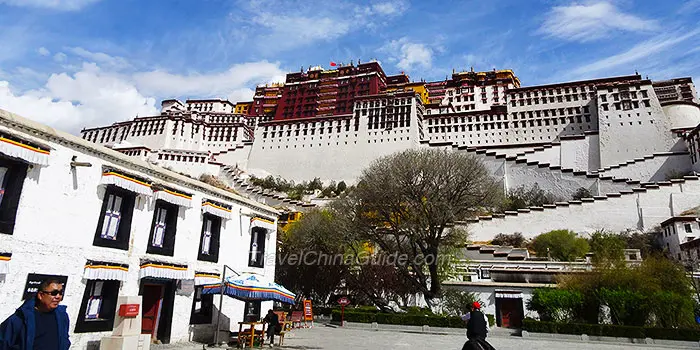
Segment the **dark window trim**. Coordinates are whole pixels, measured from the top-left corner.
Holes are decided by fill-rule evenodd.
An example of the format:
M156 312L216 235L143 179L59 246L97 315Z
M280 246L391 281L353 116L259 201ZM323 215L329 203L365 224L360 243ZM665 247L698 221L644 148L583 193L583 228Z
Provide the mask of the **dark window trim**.
M220 234L222 223L222 219L219 217L205 212L202 216L202 225L199 244L197 247L198 251L198 257L197 259L201 261L218 262L220 243ZM204 238L204 234L207 220L212 220L212 228L210 245L209 250L210 254L203 254L201 250Z
M85 333L109 331L113 329L120 286L120 281L108 280L88 280L86 284L75 327L75 333ZM103 298L101 309L100 320L86 320L85 315L89 298L96 282L103 282L102 292Z
M96 246L112 248L124 250L128 250L130 237L131 225L136 195L135 193L122 189L112 185L108 185L105 189L103 200L102 208L99 215L97 227L94 238L93 245ZM123 197L121 212L121 217L118 229L116 240L112 240L101 238L101 233L104 221L104 217L110 194L118 195Z
M25 179L27 175L29 164L0 156L0 166L8 168L2 186L6 190L1 203L0 201L0 233L13 235L17 213Z
M261 268L264 267L265 259L265 244L267 232L267 229L260 227L253 227L251 230L251 238L249 246L248 259L248 267L257 267ZM257 261L253 262L252 260L253 248L253 244L255 239L257 235L258 254Z
M152 221L147 244L147 253L169 256L173 256L174 254L175 241L176 237L178 216L180 207L174 204L161 200L157 200L154 208ZM163 247L157 247L153 245L154 229L155 228L158 209L167 209L165 224L166 222L166 225L163 242Z
M259 301L246 301L244 307L244 322L256 322L260 321L261 317L261 302ZM252 306L253 310L253 312L249 314L248 311L251 306Z

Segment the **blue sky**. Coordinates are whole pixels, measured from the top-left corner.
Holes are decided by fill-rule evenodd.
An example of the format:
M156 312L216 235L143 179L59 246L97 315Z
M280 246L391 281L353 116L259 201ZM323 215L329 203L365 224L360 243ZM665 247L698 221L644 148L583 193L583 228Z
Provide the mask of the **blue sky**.
M524 86L572 80L638 73L656 79L689 76L700 80L700 0L652 1L612 0L577 1L533 0L418 1L398 0L355 1L215 0L0 0L0 107L76 134L84 126L96 126L157 113L161 98L227 98L233 101L250 99L256 84L282 80L286 72L299 70L302 66L375 59L381 62L388 75L405 71L413 79L442 80L454 70L514 69Z

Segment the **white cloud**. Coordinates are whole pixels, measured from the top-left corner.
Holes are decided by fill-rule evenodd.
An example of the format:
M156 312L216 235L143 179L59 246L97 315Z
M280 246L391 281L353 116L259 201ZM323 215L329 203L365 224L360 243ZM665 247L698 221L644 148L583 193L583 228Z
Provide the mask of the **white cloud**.
M53 57L53 60L57 62L65 62L67 59L67 55L61 52L57 52Z
M390 0L359 6L348 1L337 1L330 4L326 1L259 0L239 1L238 8L243 14L238 13L231 18L237 23L232 35L238 40L249 40L260 50L268 54L313 44L315 42L332 41L354 31L373 29L387 24L387 19L399 16L405 12L408 7L407 0Z
M266 28L270 31L259 39L262 46L277 50L296 47L302 44L318 41L329 41L345 35L350 30L351 24L349 20L342 20L326 17L286 16L268 12L264 12L252 18L253 23Z
M48 56L50 55L50 51L44 47L40 47L37 51L41 56Z
M700 11L700 0L688 0L679 8L678 13L682 15L685 14L692 14L698 11Z
M548 13L544 22L538 31L548 36L570 41L587 42L597 40L608 36L613 32L617 31L648 32L654 31L660 28L658 21L645 19L621 11L609 2L599 2L586 5L574 3L568 6L555 6Z
M161 96L190 96L225 97L235 101L242 99L252 99L253 91L248 87L258 84L283 81L285 72L279 68L279 64L265 61L235 64L224 72L205 74L192 74L186 75L174 74L159 70L147 72L136 73L133 78L138 87L146 93Z
M379 50L389 55L389 61L397 64L395 66L403 70L410 70L417 67L425 69L432 67L433 53L433 49L422 43L411 42L408 38L405 37L400 39L391 41Z
M253 91L250 87L260 83L266 83L283 79L284 73L279 64L263 61L233 65L226 71L217 73L180 75L158 70L126 74L115 71L113 67L103 68L95 63L83 63L76 72L53 74L47 78L27 68L18 69L12 74L4 74L0 84L0 108L5 109L59 129L77 134L82 128L107 125L117 121L127 120L137 115L145 116L159 114L159 100L166 98L181 97L203 98L220 97L235 101L252 99ZM10 80L22 81L30 76L39 81L40 88L20 92L18 86L11 85Z
M573 69L570 74L575 77L590 77L595 74L602 72L614 70L623 65L628 65L632 63L638 63L665 52L679 44L699 35L700 33L700 28L683 34L675 33L660 35L646 41L640 43L625 51Z
M104 66L110 66L111 68L118 69L128 68L130 65L123 57L112 56L102 52L92 52L85 49L81 47L74 47L69 49L70 52L91 62L97 63Z
M29 118L72 133L77 133L83 127L109 124L116 121L128 119L138 114L143 115L157 114L156 99L143 96L133 85L119 76L103 71L93 64L85 64L82 70L72 75L64 73L51 75L45 85L40 89L32 90L22 93L13 92L8 81L0 81L0 107Z
M6 4L12 6L42 8L46 8L64 11L73 11L82 9L84 7L97 2L101 0L0 0L0 4Z

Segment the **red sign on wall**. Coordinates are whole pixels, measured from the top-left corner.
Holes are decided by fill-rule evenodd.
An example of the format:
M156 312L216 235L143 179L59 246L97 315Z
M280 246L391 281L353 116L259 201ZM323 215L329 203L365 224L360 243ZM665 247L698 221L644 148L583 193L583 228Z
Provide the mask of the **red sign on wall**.
M313 317L312 306L311 300L307 300L309 299L305 300L304 301L304 320L307 321L313 321Z
M119 316L124 317L134 317L138 316L140 310L139 308L139 304L121 304L119 308Z

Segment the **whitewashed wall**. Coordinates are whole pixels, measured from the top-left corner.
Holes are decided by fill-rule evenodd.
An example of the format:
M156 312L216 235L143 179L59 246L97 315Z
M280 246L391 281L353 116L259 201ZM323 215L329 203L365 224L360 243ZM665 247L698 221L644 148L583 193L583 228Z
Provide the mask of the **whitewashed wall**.
M338 132L301 136L263 138L263 127L257 127L255 134L255 139L248 162L248 172L260 171L298 182L309 181L318 176L323 181L344 181L351 185L361 174L362 170L378 158L408 149L418 147L420 141L416 99L412 99L412 106L410 114L411 122L410 127L398 127L391 130L367 130L367 117L361 117L358 131L354 131L354 124L351 124L350 131L345 131L344 123L339 134ZM333 125L334 130L336 125L334 120Z
M560 153L560 160L562 168L573 169L577 171L585 171L589 172L598 170L600 166L599 136L596 134L587 134L582 138L577 138L561 140Z
M74 329L86 282L82 277L86 259L122 262L130 265L128 281L121 284L120 295L137 295L139 286L138 272L140 259L147 258L188 265L189 271L221 271L224 264L231 266L239 272L257 272L270 279L274 279L274 258L276 242L276 231L267 236L266 249L270 263L263 269L247 267L247 255L250 242L249 217L244 215L259 214L272 217L276 212L272 209L155 167L146 163L91 144L69 135L61 134L42 141L53 147L47 167L32 166L25 180L13 235L0 234L0 250L11 252L10 271L4 283L0 283L0 319L7 318L21 303L21 297L28 273L69 275L65 299L71 321L70 330ZM104 187L99 185L103 165L116 166L138 175L151 177L181 190L193 193L193 208L180 208L175 245L174 257L147 254L146 250L154 203L149 197L138 195L135 205L128 251L92 246L104 194ZM219 263L197 261L197 252L201 231L201 200L205 197L232 204L234 218L225 222L221 231ZM189 323L193 295L176 295L172 323L171 342L188 340L192 329ZM233 324L243 318L243 303L227 298L223 311ZM88 342L98 340L110 332L72 334L73 349L84 349ZM21 123L49 136L51 129L10 115L0 109L0 125L7 125L9 119ZM78 161L91 163L93 167L72 169L69 164L75 155ZM272 303L265 303L260 311L270 308Z
M617 232L628 229L648 230L670 217L675 212L690 209L698 205L692 200L700 196L700 180L687 180L682 184L676 184L620 196L578 204L559 205L555 208L546 208L540 211L534 210L516 215L507 215L501 218L481 219L477 222L467 224L467 228L471 235L470 239L474 241L487 241L493 238L497 233L510 233L521 232L525 237L530 238L542 233L557 229L568 229L581 233L591 233L601 229Z
M601 175L610 176L617 178L626 178L634 180L638 180L644 182L651 182L666 181L669 175L680 173L682 175L684 175L692 170L690 159L690 155L686 154L675 154L671 155L659 154L650 159L646 158L642 161L636 161L631 164L619 165L621 166L600 172Z

